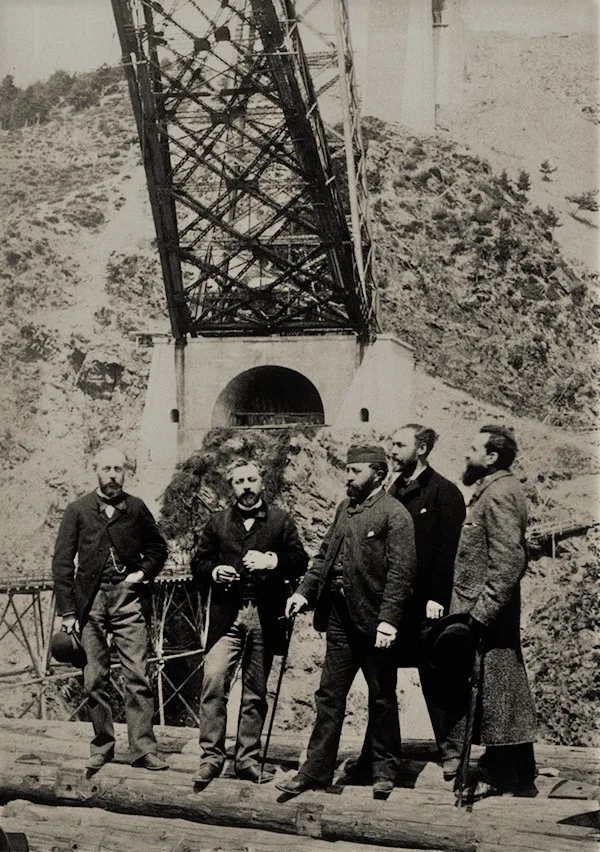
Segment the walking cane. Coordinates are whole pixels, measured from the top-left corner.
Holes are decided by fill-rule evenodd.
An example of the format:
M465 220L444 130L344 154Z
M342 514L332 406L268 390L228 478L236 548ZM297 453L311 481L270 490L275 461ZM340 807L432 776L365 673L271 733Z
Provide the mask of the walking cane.
M274 724L275 716L287 660L293 630L295 622L295 615L292 615L289 620L289 625L287 629L287 637L285 649L282 658L274 700L268 729L260 767L260 777L259 784L262 780L262 777L268 753L269 746Z
M477 641L473 663L471 679L470 697L466 724L465 737L454 789L457 794L457 806L462 808L464 793L467 783L472 743L473 739L475 719L480 690L482 670L483 645L481 637Z

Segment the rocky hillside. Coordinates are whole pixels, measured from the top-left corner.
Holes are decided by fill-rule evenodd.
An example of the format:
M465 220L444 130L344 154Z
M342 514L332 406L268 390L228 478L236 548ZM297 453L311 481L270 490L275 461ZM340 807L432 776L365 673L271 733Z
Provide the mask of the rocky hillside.
M151 351L137 343L136 333L169 330L143 174L125 87L110 83L91 107L59 101L49 112L47 123L1 131L0 216L3 238L0 260L2 327L0 370L0 481L4 497L0 551L0 576L47 573L57 523L67 502L89 486L89 455L106 439L123 446L134 457ZM385 327L414 344L419 368L417 413L442 433L434 464L453 479L459 476L468 432L484 419L508 419L516 428L523 449L520 467L535 518L579 517L590 512L598 474L593 436L561 429L560 424L589 425L594 414L593 364L587 353L596 323L593 307L594 281L564 261L555 245L547 215L534 211L515 175L496 174L485 161L446 141L409 139L376 122L366 126ZM253 433L244 438L224 432L211 436L178 474L170 493L185 496L199 491L210 508L225 498L218 471L243 439L270 464L269 491L296 513L308 546L314 550L341 492L340 468L347 436L291 430L280 435ZM575 610L558 583L564 563L553 559L540 583L533 571L528 604L532 622L526 626L531 664L540 659L561 612ZM282 712L292 726L303 729L309 722L321 647L304 619ZM183 500L175 511L167 499L161 521L177 548L188 551L203 514ZM559 701L544 699L546 735L559 738L565 711ZM594 650L589 625L574 620L570 640L587 661ZM545 695L557 696L555 659L538 674ZM362 698L350 704L358 725L362 723ZM572 738L579 742L587 725L585 713ZM572 591L582 595L586 580Z
M566 262L553 238L553 216L528 202L529 177L494 173L489 163L442 138L420 140L391 132L387 126L373 120L368 123L370 182L376 193L373 208L384 326L413 344L421 367L481 399L504 404L517 413L545 417L560 425L592 425L597 412L595 392L597 373L591 350L600 323L596 279Z

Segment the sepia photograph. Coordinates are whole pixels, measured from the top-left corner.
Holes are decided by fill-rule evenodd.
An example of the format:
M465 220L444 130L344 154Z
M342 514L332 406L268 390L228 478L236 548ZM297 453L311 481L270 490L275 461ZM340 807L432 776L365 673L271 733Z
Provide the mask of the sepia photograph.
M600 847L600 433L598 421L600 293L600 0L0 0L0 491L0 852L417 852L596 852Z

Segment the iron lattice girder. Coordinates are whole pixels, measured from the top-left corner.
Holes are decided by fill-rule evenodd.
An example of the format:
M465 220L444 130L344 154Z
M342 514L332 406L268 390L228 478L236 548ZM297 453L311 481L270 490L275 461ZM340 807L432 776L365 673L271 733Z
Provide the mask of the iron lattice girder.
M112 0L144 159L172 327L174 335L354 330L366 339L377 328L364 161L350 49L346 0L311 0L302 11L289 0ZM338 125L326 129L318 101L326 96L338 111ZM335 40L324 32L315 12L327 6L336 16L328 22ZM312 48L306 54L300 32Z

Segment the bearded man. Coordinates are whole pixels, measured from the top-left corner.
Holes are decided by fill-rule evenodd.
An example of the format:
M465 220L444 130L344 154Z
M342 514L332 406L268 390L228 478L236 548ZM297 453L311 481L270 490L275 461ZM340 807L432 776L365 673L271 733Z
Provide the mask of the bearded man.
M387 490L408 510L414 524L417 566L414 594L407 606L401 630L396 642L396 652L399 666L418 666L421 685L442 763L444 779L449 781L455 777L460 761L460 745L447 736L457 720L449 697L455 691L451 671L440 671L423 651L422 632L449 612L455 558L465 512L464 500L459 488L431 467L429 457L438 437L433 429L421 424L411 423L401 427L393 434L390 454L396 476ZM355 762L348 762L340 779L341 783L370 782L370 731L367 730L361 754Z
M296 795L306 790L328 786L332 781L344 718L347 695L359 669L363 672L368 688L368 706L371 736L371 763L374 798L387 798L393 788L400 755L400 735L396 694L397 667L392 648L407 602L412 594L416 565L413 523L406 509L382 488L388 469L385 451L379 446L350 447L347 455L346 488L348 498L339 505L332 525L326 535L319 551L297 591L287 602L286 612L288 616L314 606L314 627L326 632L327 644L320 685L316 695L317 718L309 742L306 760L295 777L275 783L287 795Z
M466 456L466 466L462 479L464 484L475 488L469 504L458 547L450 612L468 614L471 628L479 639L482 655L482 671L480 712L475 721L474 739L487 747L480 762L481 778L475 790L474 798L531 787L536 774L533 746L536 726L535 709L529 687L520 644L520 583L527 566L525 535L527 520L526 499L517 479L510 469L518 450L512 430L500 425L487 425L482 427ZM458 740L463 736L466 717L466 712L452 736Z
M126 457L120 450L106 446L96 454L93 467L99 483L96 489L67 506L58 532L52 566L57 608L62 617L61 629L69 633L81 631L81 642L87 658L84 670L84 685L94 731L87 768L93 774L114 757L115 737L111 707L109 701L110 651L107 634L111 634L123 671L125 708L131 764L150 770L163 770L169 767L157 754L157 744L153 729L154 698L147 670L149 637L146 615L151 596L151 582L162 569L167 555L167 546L150 512L143 501L123 491Z

